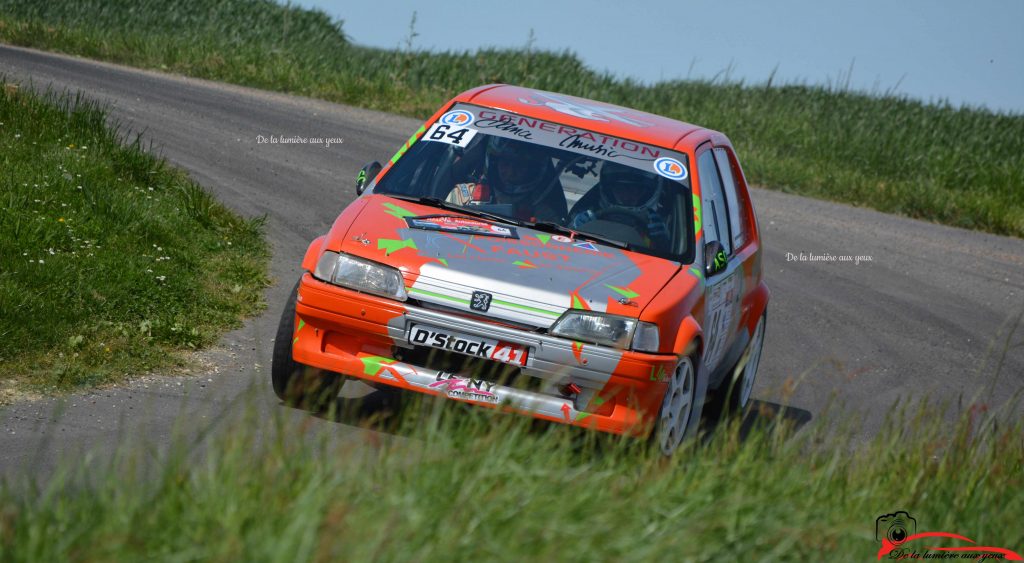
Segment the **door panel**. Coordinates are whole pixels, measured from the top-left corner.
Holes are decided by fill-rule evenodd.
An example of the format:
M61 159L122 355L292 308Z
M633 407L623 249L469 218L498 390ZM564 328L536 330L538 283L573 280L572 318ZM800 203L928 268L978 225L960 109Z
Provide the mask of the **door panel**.
M698 171L704 209L705 233L705 244L714 241L720 242L729 258L729 263L726 269L706 280L704 329L705 337L704 363L708 370L713 371L717 368L727 349L734 339L737 328L743 281L742 265L733 255L733 238L731 234L729 209L721 175L712 150L706 150L697 156Z

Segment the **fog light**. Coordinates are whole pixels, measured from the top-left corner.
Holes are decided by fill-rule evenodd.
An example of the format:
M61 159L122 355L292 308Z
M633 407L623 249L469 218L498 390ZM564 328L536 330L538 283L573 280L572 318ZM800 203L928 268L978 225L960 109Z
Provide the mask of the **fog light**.
M581 389L578 385L573 382L568 383L568 384L560 386L559 390L563 397L567 398L578 395L581 391Z

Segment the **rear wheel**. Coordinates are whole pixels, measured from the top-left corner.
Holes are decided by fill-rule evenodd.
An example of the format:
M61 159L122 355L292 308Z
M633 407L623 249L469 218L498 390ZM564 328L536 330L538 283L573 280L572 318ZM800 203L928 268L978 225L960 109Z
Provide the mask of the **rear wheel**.
M323 410L336 399L345 378L339 374L294 362L293 354L295 311L298 282L291 292L281 317L277 331L274 346L271 370L272 385L275 393L283 402L289 405L316 411Z
M727 379L714 391L714 395L710 403L712 413L718 418L733 415L742 417L750 407L753 387L755 382L764 341L766 315L762 315L746 350L737 363L738 371L734 368Z
M733 406L736 408L737 412L743 412L749 407L753 386L755 382L762 350L765 330L765 317L763 314L755 330L754 336L751 342L749 350L750 355L744 368L739 383L739 391L736 395L736 399Z

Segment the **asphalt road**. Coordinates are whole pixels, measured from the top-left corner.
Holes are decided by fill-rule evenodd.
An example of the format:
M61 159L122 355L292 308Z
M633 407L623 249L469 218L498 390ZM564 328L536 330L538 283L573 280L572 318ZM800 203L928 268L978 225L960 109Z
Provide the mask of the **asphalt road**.
M107 452L129 438L159 443L184 425L200 429L226 412L256 403L260 410L280 409L269 385L271 341L285 297L299 273L299 263L309 241L327 230L341 209L354 199L354 175L366 161L388 159L420 123L412 119L312 100L0 45L0 74L38 89L79 90L109 105L113 119L152 142L154 149L245 216L267 214L275 285L267 291L268 310L200 357L204 369L188 377L148 375L118 387L53 399L24 401L0 408L0 474L32 473L64 457L74 458L87 451ZM929 398L965 405L973 398L994 407L1024 388L1024 327L1018 328L1005 355L1008 322L1024 309L1024 240L972 232L757 188L752 194L766 245L765 267L772 294L765 348L754 398L770 406L787 405L796 417L814 422L830 402L862 419L862 437L881 431L885 416L898 398ZM341 137L344 141L331 147L258 143L259 136ZM312 423L345 439L359 439L366 430L344 423L312 419ZM803 254L871 257L859 263L790 260ZM349 384L342 394L356 396L367 392L360 384Z

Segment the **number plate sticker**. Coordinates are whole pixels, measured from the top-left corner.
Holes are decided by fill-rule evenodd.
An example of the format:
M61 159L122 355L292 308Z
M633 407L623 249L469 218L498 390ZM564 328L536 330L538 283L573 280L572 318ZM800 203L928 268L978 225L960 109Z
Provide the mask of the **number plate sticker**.
M410 330L409 341L414 344L433 347L500 362L525 367L527 362L528 347L517 344L467 335L458 332L421 325L413 325Z
M440 123L436 123L423 135L422 139L428 141L441 142L460 147L466 147L478 131L467 127L461 127Z

